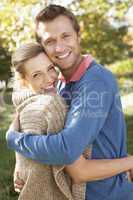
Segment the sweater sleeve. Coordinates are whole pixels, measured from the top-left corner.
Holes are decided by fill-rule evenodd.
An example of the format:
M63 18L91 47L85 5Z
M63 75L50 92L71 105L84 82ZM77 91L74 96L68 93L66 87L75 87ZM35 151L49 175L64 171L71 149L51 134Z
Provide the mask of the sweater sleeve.
M80 157L85 148L88 144L92 144L102 128L108 116L109 111L110 111L113 100L113 93L104 82L98 81L93 81L90 83L85 83L74 92L73 91L73 96L70 108L68 112L66 122L63 130L56 135L50 134L46 136L44 135L33 135L31 134L25 135L26 134L8 130L7 139L8 147L24 155L24 156L45 164L70 164Z

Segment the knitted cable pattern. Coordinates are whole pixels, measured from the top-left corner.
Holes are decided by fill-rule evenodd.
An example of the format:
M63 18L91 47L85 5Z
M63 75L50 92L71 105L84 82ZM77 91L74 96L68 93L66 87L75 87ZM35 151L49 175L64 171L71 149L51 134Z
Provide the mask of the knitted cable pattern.
M36 162L25 157L18 153L16 153L16 161L15 172L18 171L20 172L20 177L24 180L25 184L19 196L19 200L85 200L85 184L74 184L69 176L65 173L64 168L66 166L54 166L44 165ZM20 93L13 93L12 100L13 98L13 103L18 111L20 115L20 130L26 134L30 133L35 134L54 133L58 133L63 127L68 108L63 98L56 94L50 94L38 95L34 94L29 91L24 90ZM87 157L91 154L87 152L86 155Z

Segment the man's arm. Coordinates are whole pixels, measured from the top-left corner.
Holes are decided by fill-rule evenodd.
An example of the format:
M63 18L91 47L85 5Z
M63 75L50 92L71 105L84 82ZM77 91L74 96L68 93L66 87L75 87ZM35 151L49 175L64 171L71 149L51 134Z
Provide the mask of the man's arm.
M97 81L92 82L81 86L76 92L73 96L72 102L68 113L67 118L64 129L56 135L53 134L45 136L46 135L34 135L15 132L9 131L7 135L7 142L9 147L22 154L26 157L36 160L43 163L50 164L70 164L77 160L83 152L86 146L94 141L102 127L105 121L109 111L111 105L113 100L113 96L112 93L103 82Z

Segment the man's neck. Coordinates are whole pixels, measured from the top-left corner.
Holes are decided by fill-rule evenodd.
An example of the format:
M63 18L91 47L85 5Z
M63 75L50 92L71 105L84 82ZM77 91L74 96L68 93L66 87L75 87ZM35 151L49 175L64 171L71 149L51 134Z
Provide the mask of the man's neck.
M76 65L72 68L67 69L63 70L61 70L62 75L64 76L65 80L69 80L77 69L81 63L83 59L83 57L82 55Z

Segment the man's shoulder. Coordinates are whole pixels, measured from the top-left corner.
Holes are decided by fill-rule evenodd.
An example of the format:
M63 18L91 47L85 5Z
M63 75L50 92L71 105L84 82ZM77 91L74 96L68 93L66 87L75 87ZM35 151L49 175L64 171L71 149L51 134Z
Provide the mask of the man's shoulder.
M110 70L105 67L105 66L98 63L94 60L88 68L85 73L77 83L78 84L88 84L92 82L102 82L106 85L110 87L114 87L114 85L117 85L116 79L114 75Z
M99 87L99 84L102 88L101 89L105 88L106 89L111 90L109 91L114 91L114 93L118 91L118 85L115 77L112 73L112 72L107 69L107 68L100 64L95 61L93 61L91 65L88 68L85 73L81 78L80 80L76 81L73 85L73 89L74 91L78 91L79 88L82 88L87 87L87 89L89 85L93 85L93 87Z
M89 66L85 74L85 75L89 76L89 79L92 80L101 80L106 79L106 77L110 78L115 79L115 77L113 73L108 69L107 68L107 67L103 65L98 63L94 60L90 66L90 68ZM85 78L87 78L86 76Z

